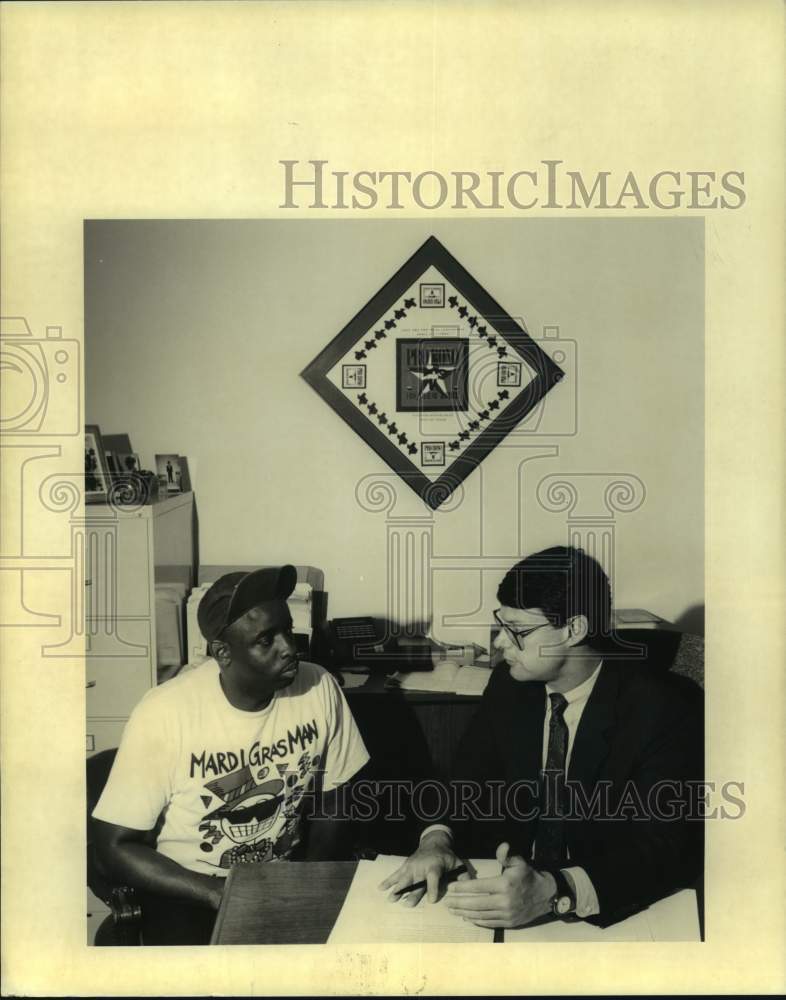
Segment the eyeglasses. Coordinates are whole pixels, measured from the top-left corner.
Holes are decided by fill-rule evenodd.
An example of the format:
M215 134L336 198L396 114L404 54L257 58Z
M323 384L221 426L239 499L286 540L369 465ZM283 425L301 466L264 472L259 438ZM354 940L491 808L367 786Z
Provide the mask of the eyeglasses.
M523 641L527 636L541 628L545 627L552 623L546 622L529 628L519 629L515 629L500 618L499 609L493 611L494 618L498 625L503 629L516 645L519 650L523 650Z

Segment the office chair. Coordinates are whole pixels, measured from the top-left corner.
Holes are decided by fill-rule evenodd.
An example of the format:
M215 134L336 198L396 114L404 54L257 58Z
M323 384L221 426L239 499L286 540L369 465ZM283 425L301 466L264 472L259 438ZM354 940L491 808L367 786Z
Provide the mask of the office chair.
M700 636L688 633L680 633L680 639L675 658L670 668L672 673L687 677L696 683L699 687L704 688L704 639Z
M95 846L93 835L94 823L92 812L99 799L108 778L117 750L116 748L102 751L87 759L86 766L87 842L87 885L94 894L109 906L111 913L98 928L94 942L95 946L140 946L141 909L133 889L115 884L102 863Z
M645 661L654 668L687 678L700 688L704 688L704 641L702 637L669 629L646 629L625 628L616 630L615 636L624 643L637 644L645 647ZM619 647L611 646L619 652Z
M636 643L645 647L645 660L653 669L667 672L675 677L675 682L684 690L688 690L691 697L703 700L704 680L704 639L700 636L671 629L631 629L618 629L617 636L626 643ZM704 866L693 886L696 892L701 940L705 941L705 901Z

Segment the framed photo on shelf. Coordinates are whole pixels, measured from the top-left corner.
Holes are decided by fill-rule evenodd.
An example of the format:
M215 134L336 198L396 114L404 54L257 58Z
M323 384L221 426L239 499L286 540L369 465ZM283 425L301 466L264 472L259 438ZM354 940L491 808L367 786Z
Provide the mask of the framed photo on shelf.
M85 425L85 470L84 474L85 494L85 503L92 503L105 502L111 485L111 480L106 460L105 449L98 425Z
M180 471L180 482L181 492L188 492L192 489L188 464L188 460L186 456L178 456Z
M125 476L135 473L141 472L141 463L138 454L131 452L125 453L116 453L116 459L118 475Z
M104 434L103 439L106 449L115 455L133 453L133 448L128 434Z
M111 479L114 480L115 477L119 475L120 469L118 464L117 457L114 452L107 450L105 453L107 468Z
M156 472L160 483L166 482L166 489L169 494L176 494L183 491L182 480L183 482L183 473L181 465L181 457L176 454L165 454L161 455L157 454L155 457L156 465Z

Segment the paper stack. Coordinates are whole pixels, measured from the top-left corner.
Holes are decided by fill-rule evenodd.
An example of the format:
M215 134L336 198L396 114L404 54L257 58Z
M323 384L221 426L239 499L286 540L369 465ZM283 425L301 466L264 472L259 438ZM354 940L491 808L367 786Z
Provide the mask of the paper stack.
M166 668L178 668L184 663L185 641L183 615L183 604L185 599L186 585L176 583L157 583L155 587L156 641L157 667L159 673Z
M197 663L207 657L207 644L199 629L197 618L197 609L202 598L212 584L208 583L193 589L187 603L186 619L187 623L187 659L189 663Z
M307 632L310 636L313 625L312 606L313 589L309 583L298 583L288 601L289 608L293 622L294 632L299 633Z
M482 695L491 675L491 669L483 666L461 666L446 660L435 665L434 670L429 672L399 673L395 675L401 689L412 691L466 695Z

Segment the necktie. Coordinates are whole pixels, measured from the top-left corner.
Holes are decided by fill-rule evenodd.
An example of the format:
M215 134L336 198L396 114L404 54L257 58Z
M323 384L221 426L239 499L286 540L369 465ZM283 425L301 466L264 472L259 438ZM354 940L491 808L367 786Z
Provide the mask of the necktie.
M564 719L564 712L568 702L562 694L553 692L549 696L551 707L546 764L541 780L539 801L540 811L536 833L534 861L535 867L557 867L566 860L564 816L566 768L568 741L568 729Z

